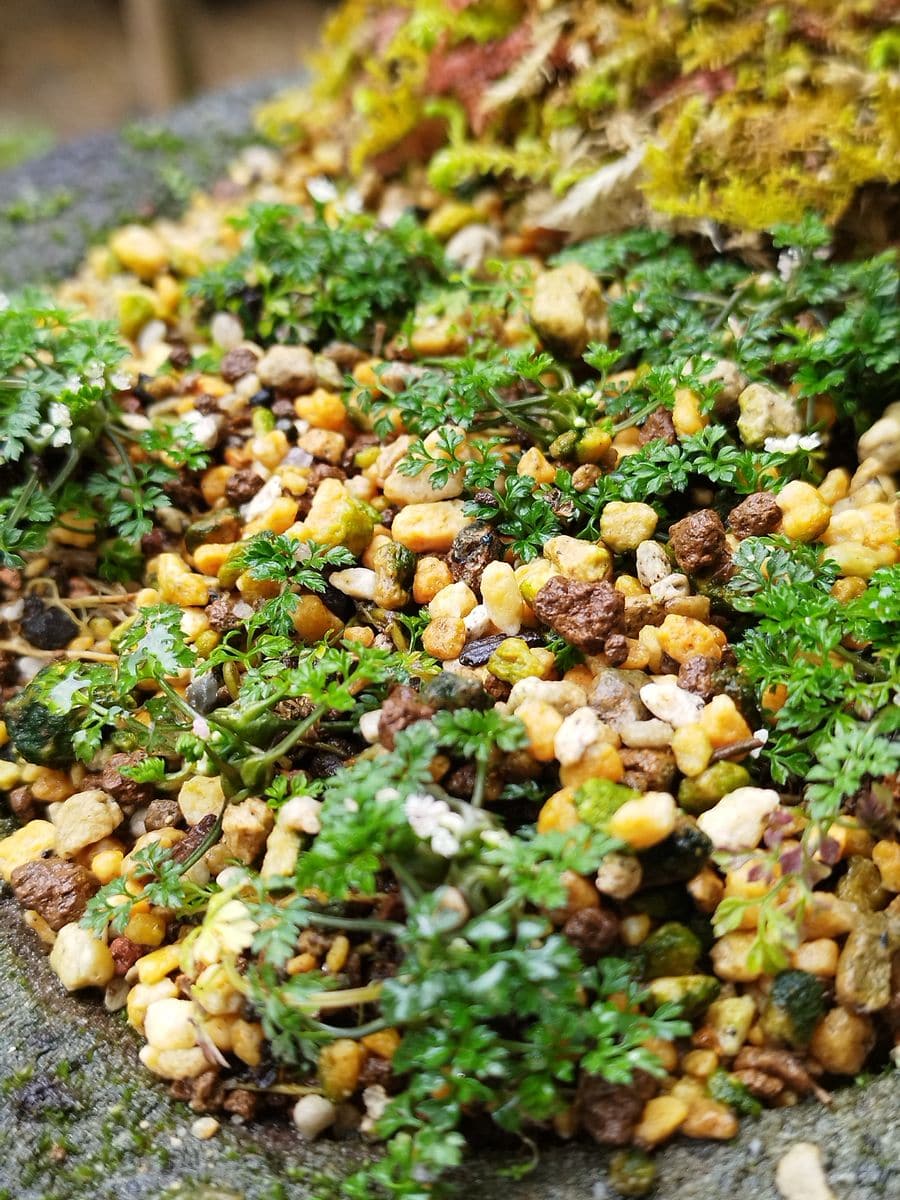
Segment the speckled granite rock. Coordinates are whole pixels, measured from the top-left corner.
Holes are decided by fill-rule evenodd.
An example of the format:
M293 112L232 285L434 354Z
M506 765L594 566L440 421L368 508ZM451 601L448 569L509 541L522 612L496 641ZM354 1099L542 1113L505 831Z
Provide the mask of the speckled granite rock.
M212 182L240 146L253 139L251 120L254 105L293 78L256 81L230 90L206 94L169 114L164 121L138 121L119 133L97 134L66 144L35 160L0 174L0 287L11 287L62 276L77 266L87 246L104 230L130 219L146 219L158 213L176 211L191 188Z
M339 1179L366 1157L359 1141L300 1143L288 1126L224 1126L212 1141L197 1141L189 1131L195 1116L137 1065L137 1040L120 1016L108 1016L92 998L65 996L7 892L0 902L0 1200L337 1200ZM114 135L86 139L0 176L0 286L60 275L76 265L90 237L120 220L174 206L182 182L174 171L198 183L211 180L249 133L249 107L277 83L205 98L173 114L165 126L185 141L180 148L142 150ZM741 1137L727 1144L679 1142L659 1154L660 1178L655 1200L778 1200L773 1171L781 1155L798 1140L819 1143L836 1200L900 1200L900 1077L895 1073L838 1094L831 1109L809 1104L746 1122ZM467 1168L463 1191L472 1200L614 1200L605 1180L604 1154L592 1145L547 1147L536 1170L519 1184L497 1176L498 1161L482 1154ZM28 223L2 216L22 196L40 199L66 192L73 198L58 214Z

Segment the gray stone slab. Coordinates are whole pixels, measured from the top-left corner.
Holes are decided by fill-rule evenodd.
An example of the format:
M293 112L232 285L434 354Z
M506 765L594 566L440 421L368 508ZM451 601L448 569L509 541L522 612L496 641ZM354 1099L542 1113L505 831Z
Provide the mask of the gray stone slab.
M137 121L119 133L97 134L68 143L30 162L0 173L0 287L10 288L64 276L78 265L88 245L106 230L131 219L146 220L157 214L176 212L193 187L212 183L241 145L253 140L252 113L254 106L286 83L297 83L298 76L249 83L226 91L208 93L159 120Z

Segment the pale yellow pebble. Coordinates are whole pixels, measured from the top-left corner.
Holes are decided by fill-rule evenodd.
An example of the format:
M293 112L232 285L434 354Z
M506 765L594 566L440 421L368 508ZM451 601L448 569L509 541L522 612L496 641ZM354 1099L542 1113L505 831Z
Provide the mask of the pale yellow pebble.
M65 925L58 931L49 959L51 968L69 992L89 987L104 987L115 975L115 963L106 944L76 922Z
M127 224L114 232L110 238L110 247L123 266L143 281L150 281L167 267L168 257L166 247L158 235L151 229L145 226L136 224Z
M40 940L44 944L50 947L54 945L56 938L56 933L42 916L35 910L26 909L23 914L23 922Z
M798 480L791 480L778 494L778 504L782 511L781 533L793 540L805 543L813 541L825 531L831 518L831 508L811 484Z
M836 940L829 938L820 938L802 943L791 955L791 967L825 978L833 978L836 974L840 949Z
M554 738L563 722L563 716L553 707L544 701L526 699L516 708L516 716L525 726L529 741L529 751L534 758L541 762L551 762L554 758Z
M283 534L292 526L296 519L299 508L297 500L290 496L282 495L273 501L267 512L247 524L244 531L244 537L251 537L260 533L267 532L278 534Z
M597 742L588 748L579 760L575 763L565 765L560 768L560 781L566 787L577 787L591 779L598 778L608 779L613 782L620 782L624 775L624 767L618 748L606 742Z
M346 439L340 432L318 428L312 428L300 436L297 443L300 448L310 454L316 459L335 465L340 463L346 449Z
M423 631L422 638L423 647L427 653L441 661L449 662L458 658L466 644L466 630L464 622L460 617L444 616L432 619Z
M699 397L694 391L688 388L680 388L676 390L675 401L672 411L672 420L677 434L681 438L695 434L708 425L710 419L708 415L701 412Z
M448 551L457 535L472 519L464 514L462 502L455 500L445 500L432 503L406 505L394 518L391 531L395 541L417 553L436 552L440 553Z
M197 824L208 815L218 815L224 805L224 795L220 778L216 776L210 777L197 775L185 781L178 794L178 805L188 825L192 826Z
M204 1116L196 1119L191 1126L191 1133L193 1137L199 1140L208 1140L216 1135L221 1127L219 1121L211 1116Z
M687 1074L702 1079L708 1078L716 1069L718 1065L718 1056L714 1050L708 1049L696 1049L686 1053L682 1060L682 1067Z
M652 927L651 917L644 913L636 913L624 917L620 923L620 937L624 945L630 948L634 948L641 945L649 935Z
M78 790L73 784L68 772L44 767L31 784L31 792L34 799L39 802L48 804L64 801Z
M560 831L564 831L573 827L579 823L579 817L574 802L574 789L567 786L552 794L544 803L538 815L537 826L538 833L546 833Z
M685 776L694 777L702 773L709 764L714 747L703 727L698 723L684 725L674 731L671 743L671 747L679 771Z
M183 611L180 626L181 631L185 636L187 640L193 642L210 628L208 617L203 609L195 608L188 608Z
M347 413L345 405L339 395L319 387L309 394L297 397L294 402L295 411L298 417L309 422L313 427L340 432L345 428L347 421Z
M564 535L547 540L543 547L543 556L565 576L585 582L599 582L609 578L613 569L612 557L606 546Z
M699 723L714 749L751 738L752 732L747 722L739 712L733 700L723 692L712 698L700 715Z
M875 1029L871 1017L841 1006L829 1010L815 1028L809 1046L809 1051L828 1073L852 1076L857 1075L862 1069L875 1041Z
M613 501L606 504L601 514L600 531L602 540L615 553L624 553L636 549L640 543L653 537L658 521L658 515L650 505L640 502Z
M137 608L152 607L158 605L162 599L160 592L154 588L146 587L138 591L135 597L135 604Z
M232 1024L232 1052L245 1063L253 1068L262 1062L264 1041L264 1035L261 1024L238 1018Z
M311 644L317 642L328 635L340 632L343 626L340 620L323 602L319 596L312 594L300 595L291 617L294 628L302 640Z
M482 573L481 584L482 597L492 624L502 633L512 637L520 632L524 614L524 605L512 566L502 561L495 561L488 564Z
M538 447L531 447L520 458L516 468L517 475L531 477L538 484L552 484L556 475L556 470Z
M837 563L842 576L868 580L879 568L892 565L896 560L896 552L894 546L887 546L877 549L870 548L861 542L843 541L831 545L825 553L825 557Z
M666 792L648 792L642 796L625 802L613 815L608 824L609 834L627 843L632 849L640 851L652 847L671 834L675 827L677 808L674 798Z
M5 760L0 760L0 792L10 792L18 783L22 777L22 770L17 762L8 762Z
M327 972L331 974L337 974L342 970L346 962L350 949L350 943L346 936L338 935L327 952L324 965Z
M686 1136L706 1140L730 1140L739 1132L739 1119L727 1106L712 1099L703 1097L690 1106L690 1110L679 1130Z
M197 1044L196 1013L195 1006L191 1000L179 998L165 998L155 1000L148 1005L144 1019L144 1035L149 1044L161 1050L187 1049Z
M139 1052L139 1058L142 1064L154 1074L162 1078L172 1080L195 1078L209 1069L209 1062L203 1049L198 1046L176 1050L162 1050L146 1044Z
M872 859L879 870L883 887L894 893L900 892L900 843L887 840L881 840L875 844L872 850Z
M156 560L156 573L160 599L165 602L179 605L183 607L205 607L209 601L209 587L201 576L192 573L178 555L168 552L159 555Z
M849 494L850 484L850 473L844 468L834 468L828 472L818 487L819 495L825 503L832 506L838 501L845 498Z
M64 801L55 815L54 823L56 827L56 850L60 855L71 856L112 833L122 821L123 813L119 805L103 790L95 788L74 794Z
M247 448L250 456L271 471L278 467L291 447L283 430L275 429L251 439Z
M759 977L762 972L761 968L750 964L750 955L756 939L755 933L738 931L726 934L714 944L710 955L715 973L720 979L732 982L752 982Z
M752 996L742 995L729 997L714 1001L708 1009L706 1018L715 1035L715 1039L720 1053L727 1057L736 1056L747 1038L756 1016L756 1003Z
M211 507L218 501L225 499L227 482L235 472L235 468L226 464L212 466L204 471L201 477L200 484L201 492L206 503Z
M325 1096L332 1101L340 1101L349 1097L356 1089L366 1050L355 1040L341 1038L324 1046L319 1054L318 1071Z
M137 978L141 984L156 984L181 967L182 947L176 943L170 943L152 951L138 959L136 965Z
M449 568L443 560L429 555L421 558L417 563L413 583L413 597L418 604L428 604L445 588L454 582Z
M122 934L133 942L140 946L157 947L161 945L165 937L166 929L166 921L164 916L157 912L133 912Z
M129 1024L139 1032L143 1031L144 1021L148 1007L157 1000L178 997L178 989L173 979L163 977L152 983L139 982L131 988L128 994L126 1004L126 1013Z
M428 611L431 618L449 617L464 618L476 607L477 599L471 588L464 581L458 581L445 586L435 595L428 605Z
M645 1105L639 1122L634 1131L635 1142L647 1148L651 1148L673 1136L688 1115L689 1107L684 1101L673 1096L665 1095L651 1098Z
M234 1017L227 1015L222 1016L206 1016L199 1025L202 1031L219 1051L223 1053L230 1053L233 1048L233 1033Z
M662 624L655 630L661 649L681 665L692 657L699 655L712 659L717 662L721 659L725 638L720 630L692 617L671 613L666 616ZM646 628L653 628L646 626L640 631L639 639Z
M516 581L523 599L529 605L533 604L536 594L551 577L561 574L559 568L545 558L538 558L516 568L514 572Z
M90 870L103 886L121 874L124 857L122 850L104 850L94 855L90 861Z

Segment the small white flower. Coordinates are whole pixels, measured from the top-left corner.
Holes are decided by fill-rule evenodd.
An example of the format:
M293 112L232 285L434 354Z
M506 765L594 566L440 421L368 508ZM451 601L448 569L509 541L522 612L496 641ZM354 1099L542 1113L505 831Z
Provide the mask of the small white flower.
M752 733L753 738L764 744L759 747L750 751L750 757L755 759L759 757L763 749L769 738L769 730L762 728Z
M64 404L54 401L49 404L46 422L42 423L38 431L39 436L49 440L50 445L57 448L71 443L71 431L72 417L68 409Z
M355 813L359 811L359 805L357 801L351 797L345 797L344 801L344 805L346 812Z
M453 858L460 848L460 843L448 829L439 828L431 838L431 847L433 852L444 858Z
M400 793L396 788L390 787L380 788L375 795L376 802L383 804L391 803L399 798Z
M782 437L770 437L765 439L764 446L765 451L770 453L777 452L793 453L798 450L811 452L821 447L821 437L815 433L804 435L793 433Z
M192 732L198 737L205 740L209 738L211 734L211 729L209 724L203 716L197 716L192 723Z
M58 401L51 401L48 406L47 417L49 422L58 427L71 427L72 423L72 416L70 411L66 405Z
M443 857L451 857L457 853L460 847L460 840L466 830L466 821L458 814L453 812L445 801L437 799L425 793L414 793L407 797L405 804L405 814L414 833L423 840L430 840L431 848L433 852Z
M408 822L417 836L423 839L428 839L435 833L440 826L441 817L450 811L446 803L424 793L413 793L405 800L405 814ZM381 796L378 792L376 799Z
M786 248L779 256L777 262L777 267L780 278L784 282L788 282L799 266L801 260L799 252L793 248Z

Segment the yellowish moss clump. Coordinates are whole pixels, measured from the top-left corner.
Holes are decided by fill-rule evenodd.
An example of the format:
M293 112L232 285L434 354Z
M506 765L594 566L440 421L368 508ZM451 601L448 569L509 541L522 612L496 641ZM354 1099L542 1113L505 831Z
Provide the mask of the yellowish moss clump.
M652 0L572 6L540 0L480 0L464 6L428 0L348 0L328 23L312 95L294 90L266 106L259 115L262 130L280 141L301 143L325 128L341 139L345 164L357 171L372 163L381 175L400 175L413 163L427 164L429 183L442 192L487 178L530 183L528 214L564 228L608 222L603 201L619 197L619 180L592 182L597 172L636 154L644 163L637 179L648 207L687 219L711 218L739 228L760 229L814 210L835 222L866 183L895 183L900 175L900 39L873 0L838 0L833 4L660 6Z

